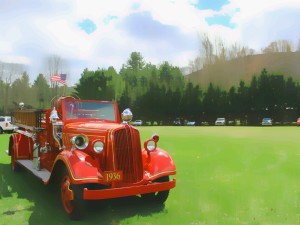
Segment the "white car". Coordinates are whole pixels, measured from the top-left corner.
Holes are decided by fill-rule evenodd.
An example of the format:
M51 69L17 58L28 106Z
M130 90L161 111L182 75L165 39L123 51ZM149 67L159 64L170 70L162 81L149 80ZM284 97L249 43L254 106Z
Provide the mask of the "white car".
M217 118L216 122L215 120L215 125L218 126L225 126L226 125L226 121L225 118Z
M17 127L15 126L12 124L11 123L11 117L9 116L0 116L0 134L2 134L4 132L9 131L11 132Z
M142 120L135 120L133 123L134 126L141 126L143 124Z
M196 122L194 121L189 121L185 124L188 126L195 126Z
M272 126L272 119L270 118L263 118L262 121L262 125L265 126Z

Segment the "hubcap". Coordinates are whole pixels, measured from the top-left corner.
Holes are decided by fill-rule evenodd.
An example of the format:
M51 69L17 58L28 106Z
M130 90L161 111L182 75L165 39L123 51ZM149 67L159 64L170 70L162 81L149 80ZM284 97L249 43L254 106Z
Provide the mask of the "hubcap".
M68 176L65 176L62 181L61 186L61 197L63 205L64 208L67 213L71 213L73 211L74 207L72 203L73 197L73 192L70 188L70 180Z

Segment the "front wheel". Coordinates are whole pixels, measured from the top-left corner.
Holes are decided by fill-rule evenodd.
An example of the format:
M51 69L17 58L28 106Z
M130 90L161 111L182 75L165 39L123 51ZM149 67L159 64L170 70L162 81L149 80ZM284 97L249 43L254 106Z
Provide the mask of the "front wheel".
M146 202L162 204L166 201L169 195L169 190L167 190L165 191L155 192L141 195L141 199ZM154 181L155 182L169 182L169 176L164 176L166 177L162 177Z
M61 201L62 201L63 208L70 218L70 219L77 220L81 219L84 210L83 205L83 200L79 198L78 194L79 188L78 186L74 185L72 185L71 180L69 173L65 170L63 173L62 178L60 184Z

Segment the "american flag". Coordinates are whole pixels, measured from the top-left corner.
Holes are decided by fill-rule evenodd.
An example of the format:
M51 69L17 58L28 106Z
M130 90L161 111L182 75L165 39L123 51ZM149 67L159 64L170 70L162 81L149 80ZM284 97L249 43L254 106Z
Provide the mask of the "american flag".
M56 74L51 76L51 81L56 82L58 82L65 85L66 83L66 79L67 75L65 74Z

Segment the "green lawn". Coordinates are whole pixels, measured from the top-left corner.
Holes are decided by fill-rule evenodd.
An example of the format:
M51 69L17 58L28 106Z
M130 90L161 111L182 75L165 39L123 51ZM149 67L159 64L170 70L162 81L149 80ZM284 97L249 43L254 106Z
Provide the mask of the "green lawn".
M206 224L238 224L300 224L300 155L299 144L300 128L296 127L140 127L142 141L157 132L160 136L159 146L167 150L174 158L177 168L177 187L171 191L169 198L163 207L140 205L136 198L123 199L110 201L89 210L85 219L75 224L132 224L140 225L172 224L189 225ZM29 173L23 172L15 174L10 171L10 158L3 153L7 147L8 135L0 135L0 225L5 224L74 224L65 216L56 192L41 183Z

